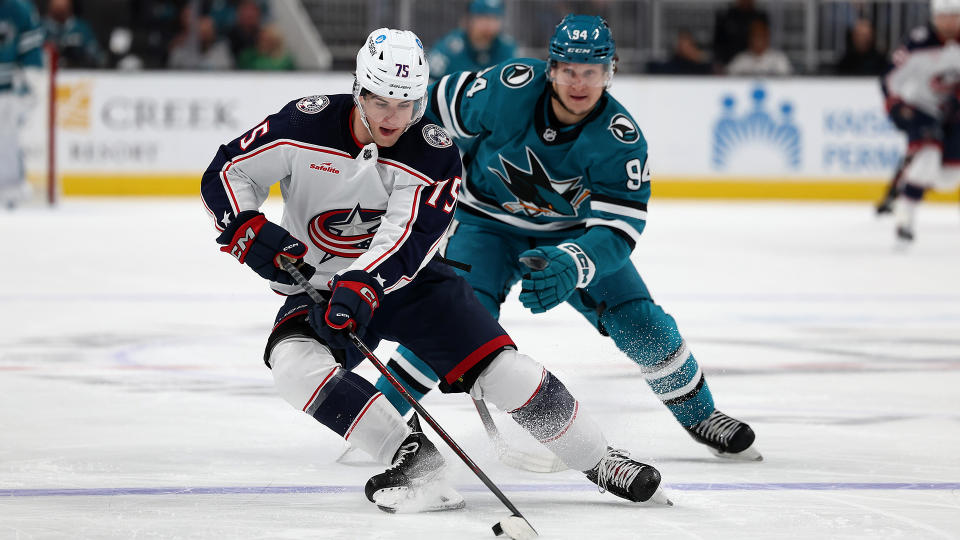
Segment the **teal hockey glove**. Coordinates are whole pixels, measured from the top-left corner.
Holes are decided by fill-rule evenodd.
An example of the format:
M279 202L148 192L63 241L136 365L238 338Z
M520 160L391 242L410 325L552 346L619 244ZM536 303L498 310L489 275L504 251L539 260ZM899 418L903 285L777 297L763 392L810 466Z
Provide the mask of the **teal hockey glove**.
M586 286L592 281L595 274L595 265L579 246L573 243L563 243L555 247L547 246L525 251L520 254L520 261L533 271L523 276L520 298L522 304L534 313L542 313L566 301L576 288Z

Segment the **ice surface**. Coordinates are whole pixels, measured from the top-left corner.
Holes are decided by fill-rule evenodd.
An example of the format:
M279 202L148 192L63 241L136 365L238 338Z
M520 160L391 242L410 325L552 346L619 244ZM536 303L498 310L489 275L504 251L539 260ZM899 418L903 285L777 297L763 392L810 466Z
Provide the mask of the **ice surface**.
M610 440L658 466L676 507L638 508L601 493L573 470L544 476L500 465L467 396L431 394L423 403L498 484L545 538L960 538L960 208L954 205L922 206L916 245L906 252L893 249L892 223L875 219L868 205L676 203L653 200L647 229L633 257L655 298L673 315L705 371L720 409L753 424L765 462L721 462L691 440L647 389L637 368L565 306L541 316L529 316L512 297L501 319L522 349L554 370L604 426ZM280 301L255 274L220 252L199 200L69 200L58 210L28 209L0 216L0 538L269 538L492 539L491 525L509 515L447 448L451 479L464 495L468 506L457 513L386 515L364 499L362 484L381 468L365 460L349 465L334 463L344 447L338 438L276 396L260 354ZM533 441L495 410L499 426L513 443L532 449Z

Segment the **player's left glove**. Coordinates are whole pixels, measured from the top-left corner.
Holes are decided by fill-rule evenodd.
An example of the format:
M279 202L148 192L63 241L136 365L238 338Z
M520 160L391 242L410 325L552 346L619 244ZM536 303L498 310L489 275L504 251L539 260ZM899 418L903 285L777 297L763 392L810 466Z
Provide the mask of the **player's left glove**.
M523 275L520 299L523 305L535 313L542 313L566 301L576 288L586 286L592 281L595 274L595 264L577 244L567 242L554 247L548 246L525 251L520 254L520 261L533 271Z
M333 348L349 349L352 344L347 334L351 331L362 337L375 311L379 306L383 291L382 286L368 273L361 270L352 270L335 277L332 286L330 299L326 306L319 304L313 306L309 312L308 319L311 326L324 341Z

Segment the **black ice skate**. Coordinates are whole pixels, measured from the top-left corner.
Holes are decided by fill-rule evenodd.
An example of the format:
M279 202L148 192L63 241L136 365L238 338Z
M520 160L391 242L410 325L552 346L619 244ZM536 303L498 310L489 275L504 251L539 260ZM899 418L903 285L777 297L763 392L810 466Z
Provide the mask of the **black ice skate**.
M439 481L446 462L433 443L427 439L421 429L417 415L415 413L407 423L413 430L402 443L393 459L392 465L385 471L370 478L366 483L365 492L367 498L385 512L411 512L447 510L463 508L465 503L461 495Z
M619 449L608 447L605 455L593 469L584 472L588 479L599 486L601 492L607 491L619 497L635 502L647 502L673 506L670 501L659 487L662 475L653 467L629 458L629 453Z
M909 227L905 225L898 225L896 229L896 238L899 243L904 244L911 244L914 240L914 231Z
M752 446L755 440L755 434L748 424L726 415L718 410L714 410L708 418L693 426L685 428L696 441L708 446L713 453L719 457L742 460L762 461L762 456L757 449Z

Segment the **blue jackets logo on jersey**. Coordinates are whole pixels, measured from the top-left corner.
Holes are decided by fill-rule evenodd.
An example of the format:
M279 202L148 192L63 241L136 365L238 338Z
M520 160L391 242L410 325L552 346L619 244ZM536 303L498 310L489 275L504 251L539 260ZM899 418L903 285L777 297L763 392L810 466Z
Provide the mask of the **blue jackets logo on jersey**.
M314 96L303 97L296 105L297 109L302 112L308 114L316 114L323 110L330 102L329 98L324 95L312 95Z
M781 154L785 165L791 169L799 169L801 164L801 132L793 120L793 104L785 101L780 104L780 118L776 119L765 107L767 95L762 85L757 85L752 92L753 108L738 117L735 110L736 101L732 95L725 96L723 103L723 112L714 127L712 165L717 169L725 169L739 148L749 146L753 147L760 143ZM754 162L757 156L750 156Z
M612 117L608 128L616 139L627 144L632 144L639 140L639 131L630 119L626 115L618 113Z
M500 80L507 87L516 89L524 86L534 79L534 72L532 67L525 64L517 63L505 66L501 71Z
M577 215L577 209L589 194L589 190L584 189L580 181L582 177L559 180L552 179L537 156L530 148L525 147L529 170L524 170L506 159L500 153L499 158L504 171L489 167L489 170L496 174L511 193L517 197L517 201L502 203L503 208L512 213L523 213L531 217L541 216L550 217L572 217Z
M321 263L325 262L334 257L357 258L369 248L372 239L380 225L385 210L374 210L361 208L358 203L353 209L340 209L328 211L317 215L312 218L308 226L308 233L313 244L324 252Z

